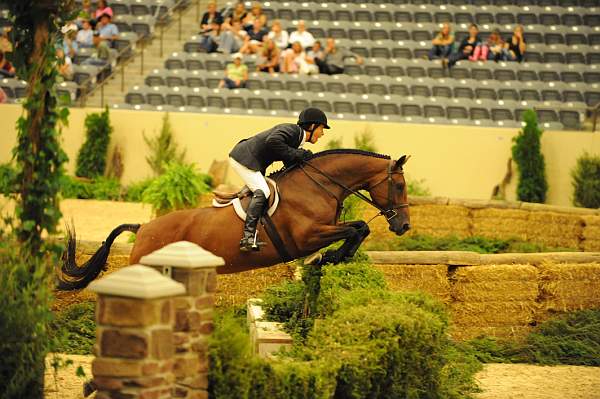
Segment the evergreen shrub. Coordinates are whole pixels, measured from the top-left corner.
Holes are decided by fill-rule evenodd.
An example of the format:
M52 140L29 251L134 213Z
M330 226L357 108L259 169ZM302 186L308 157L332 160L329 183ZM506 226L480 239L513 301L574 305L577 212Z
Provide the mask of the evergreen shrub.
M113 129L110 124L108 107L101 113L94 113L87 115L85 121L86 135L86 139L78 154L76 164L76 176L89 178L93 178L103 176L105 171L107 158L108 148L110 141L110 136Z
M596 156L586 153L578 159L574 169L571 173L573 181L572 183L574 188L573 203L576 206L591 208L600 208L600 156Z

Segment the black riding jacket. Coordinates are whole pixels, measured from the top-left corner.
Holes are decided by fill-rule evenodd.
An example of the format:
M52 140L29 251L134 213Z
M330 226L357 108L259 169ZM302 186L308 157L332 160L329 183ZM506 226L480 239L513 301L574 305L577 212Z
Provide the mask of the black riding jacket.
M283 161L286 166L299 162L312 153L299 147L303 139L304 132L302 128L295 124L285 123L277 125L250 138L239 141L228 155L241 164L252 170L259 171L264 175L267 167L276 161Z

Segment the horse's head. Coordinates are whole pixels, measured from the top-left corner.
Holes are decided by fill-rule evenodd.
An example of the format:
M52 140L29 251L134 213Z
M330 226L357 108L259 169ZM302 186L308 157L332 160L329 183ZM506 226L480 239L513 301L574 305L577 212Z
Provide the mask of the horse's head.
M410 229L410 220L408 207L407 190L403 172L403 166L410 157L403 154L397 161L390 160L386 170L379 173L370 180L367 189L374 203L381 209L389 224L389 229L398 235L402 235Z

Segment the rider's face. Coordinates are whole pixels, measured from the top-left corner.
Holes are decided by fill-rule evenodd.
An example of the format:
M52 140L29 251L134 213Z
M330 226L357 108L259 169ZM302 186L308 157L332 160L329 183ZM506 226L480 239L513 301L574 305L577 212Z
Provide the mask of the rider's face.
M319 125L314 131L311 139L310 142L314 144L324 135L324 127L323 125Z

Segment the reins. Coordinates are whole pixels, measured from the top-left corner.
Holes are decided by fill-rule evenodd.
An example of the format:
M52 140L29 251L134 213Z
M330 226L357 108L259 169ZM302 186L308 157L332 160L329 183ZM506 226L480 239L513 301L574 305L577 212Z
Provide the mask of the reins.
M338 181L334 178L313 165L304 161L297 166L305 173L305 175L325 191L334 197L339 207L343 210L343 204L337 196L333 193L324 185L308 173L304 167L305 165L310 167L318 173L351 194L356 196L369 204L379 210L379 213L370 219L367 224L377 217L380 216L385 216L388 221L394 218L398 215L397 209L409 207L408 203L393 205L393 196L392 192L393 188L393 181L392 176L394 173L403 174L402 170L396 171L392 170L393 161L391 160L388 167L387 176L369 188L371 189L388 180L388 206L384 208L378 205L372 200L357 190L355 190Z

